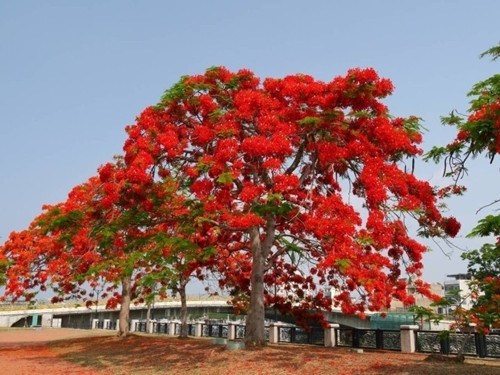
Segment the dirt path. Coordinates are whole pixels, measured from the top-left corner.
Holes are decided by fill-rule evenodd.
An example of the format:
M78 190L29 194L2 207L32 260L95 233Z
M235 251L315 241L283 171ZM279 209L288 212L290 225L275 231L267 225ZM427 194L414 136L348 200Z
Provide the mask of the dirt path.
M106 334L98 331L66 329L54 329L47 328L43 329L18 329L0 330L0 373L6 375L41 375L45 374L52 375L95 375L106 374L106 372L100 372L79 366L73 363L64 360L58 357L57 353L52 350L48 347L47 343L58 340L101 335Z

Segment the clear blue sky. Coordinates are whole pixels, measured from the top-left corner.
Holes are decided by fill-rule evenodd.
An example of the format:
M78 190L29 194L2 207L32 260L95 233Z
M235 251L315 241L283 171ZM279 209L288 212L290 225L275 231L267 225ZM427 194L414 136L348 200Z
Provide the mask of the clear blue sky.
M11 231L24 229L40 211L42 204L62 201L73 186L82 182L95 173L97 167L119 153L125 139L124 126L131 123L145 106L156 103L162 93L184 74L202 73L209 66L224 65L231 69L249 68L262 77L301 72L326 80L345 73L350 67L374 67L382 75L392 79L396 87L394 95L386 101L394 115L419 115L427 128L425 147L448 142L454 133L440 125L439 117L454 109L465 111L467 107L466 93L474 83L499 71L499 64L479 58L479 54L500 41L500 2L496 0L466 1L425 0L419 1L321 1L267 0L247 1L221 0L176 1L52 1L14 1L2 0L0 6L0 244ZM463 222L466 233L478 218L474 211L498 195L498 161L492 167L482 158L474 167L465 183L470 186L466 197L451 204L452 213ZM459 261L460 251L454 250L449 260L434 246L434 251L425 257L425 277L430 281L442 281L447 273L465 272L465 264ZM418 165L416 174L423 179L437 181L442 167ZM462 237L454 242L461 247L474 246Z

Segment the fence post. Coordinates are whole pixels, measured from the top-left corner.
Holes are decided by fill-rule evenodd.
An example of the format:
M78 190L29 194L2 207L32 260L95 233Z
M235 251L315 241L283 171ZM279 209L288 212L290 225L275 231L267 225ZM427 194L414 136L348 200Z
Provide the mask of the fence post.
M419 329L418 325L400 325L401 348L401 352L408 353L415 353L416 349L415 331Z
M360 332L358 329L354 328L352 330L352 344L353 348L359 348L360 344L360 340L359 336Z
M235 340L236 338L236 323L234 322L228 322L228 340Z
M216 336L220 337L223 337L223 325L221 324L219 325L218 326L218 335Z
M201 321L197 321L195 324L195 337L201 337L203 332L202 331L203 322Z
M379 329L378 328L375 332L376 344L376 348L379 349L383 349L384 345L383 340L383 331Z
M97 329L98 327L98 325L99 319L92 319L92 329Z
M104 319L103 328L106 329L110 329L110 321L112 320L108 319Z
M440 350L442 354L446 354L446 355L450 354L450 335L448 331L448 334L440 337Z
M281 325L281 324L274 322L276 323L271 323L269 327L270 331L269 332L269 343L272 344L277 344L279 341L279 328Z
M150 333L150 334L154 332L155 322L156 321L150 320L148 322L147 320L146 329L146 333Z
M475 343L477 355L481 358L483 358L487 356L486 336L484 334L476 332L475 335Z
M131 320L130 331L131 332L135 332L136 330L136 328L137 322L140 320L135 319Z
M173 336L175 336L176 330L176 324L179 322L177 321L171 321L167 323L168 325L168 335Z
M290 341L291 343L295 343L296 341L296 335L297 327L291 327L290 330Z
M339 324L331 323L330 322L326 328L325 327L324 339L324 343L325 347L335 347L336 345L336 331L340 326Z

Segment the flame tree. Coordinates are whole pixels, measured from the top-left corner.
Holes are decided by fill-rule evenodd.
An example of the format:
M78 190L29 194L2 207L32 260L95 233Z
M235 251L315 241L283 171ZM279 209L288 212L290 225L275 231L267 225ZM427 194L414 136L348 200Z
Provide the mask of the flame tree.
M422 154L418 146L421 136L416 118L392 118L380 100L391 93L393 88L389 80L380 78L373 69L355 69L328 82L318 81L307 75L293 75L278 79L269 78L261 81L249 70L234 72L218 67L207 70L205 74L184 77L164 94L159 104L145 109L134 125L127 127L128 137L124 147L126 168L132 187L138 191L146 180L159 181L172 178L182 182L182 194L201 205L199 220L205 224L201 237L216 237L218 256L226 260L220 270L230 285L246 285L249 295L246 342L251 345L262 345L264 341L264 307L270 293L265 289L270 283L284 288L286 282L295 281L297 286L314 292L309 305L326 305L330 302L316 289L318 285L334 287L336 291L333 302L346 313L356 313L388 307L393 297L408 304L414 302L406 292L406 282L401 280L403 274L413 277L420 292L430 294L427 285L420 280L422 255L427 249L408 234L405 217L414 217L424 233L431 235L455 235L460 227L455 218L443 218L436 205L435 193L428 183L417 179L404 165L405 160ZM304 270L295 262L296 258L307 259L309 274L303 277ZM354 291L360 297L355 303L351 298ZM230 265L232 259L238 259L239 264Z

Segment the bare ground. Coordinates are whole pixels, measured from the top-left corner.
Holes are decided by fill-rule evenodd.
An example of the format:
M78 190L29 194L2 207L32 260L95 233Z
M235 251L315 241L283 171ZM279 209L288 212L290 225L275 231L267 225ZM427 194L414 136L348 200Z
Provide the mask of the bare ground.
M426 355L383 351L366 351L362 353L355 353L345 348L327 348L297 345L270 345L262 349L230 351L221 346L215 346L207 339L181 339L163 336L143 335L132 335L125 339L115 337L114 332L59 329L0 330L0 374L24 374L31 375L46 374L53 375L80 374L84 375L157 374L303 374L311 375L318 374L368 375L375 374L414 375L468 375L500 375L500 360L484 360L468 359L466 364L426 361Z

